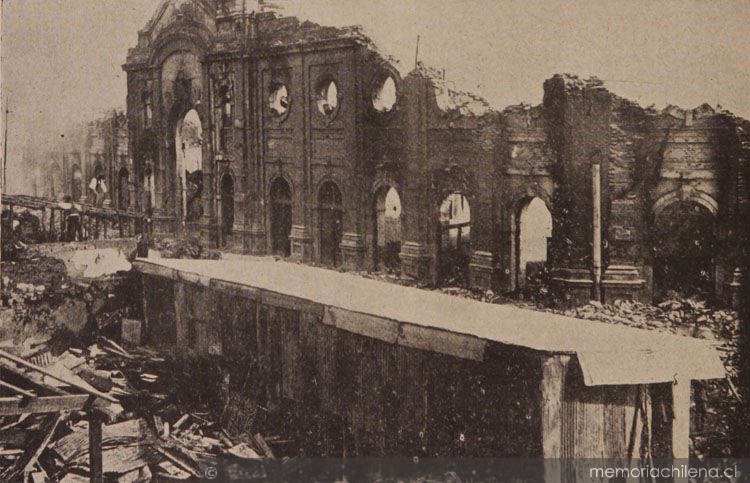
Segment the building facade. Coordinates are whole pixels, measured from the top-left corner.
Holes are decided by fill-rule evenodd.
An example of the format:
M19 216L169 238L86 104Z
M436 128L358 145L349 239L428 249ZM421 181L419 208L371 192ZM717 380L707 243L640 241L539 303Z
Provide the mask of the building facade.
M135 187L132 176L133 166L129 148L127 117L123 111L114 110L101 117L82 125L76 126L59 135L51 144L58 146L45 152L40 152L30 142L24 151L25 165L30 167L31 187L31 194L52 199L62 200L68 197L72 200L83 203L94 203L94 193L91 188L92 180L102 176L106 190L103 197L103 206L123 211L135 211Z
M453 89L442 73L419 64L405 76L356 28L331 28L269 13L246 12L240 0L165 0L139 35L124 67L128 77L127 121L132 159L130 205L151 215L156 233L165 236L198 236L211 246L251 254L274 254L300 261L353 270L389 267L431 284L464 283L471 286L513 292L526 282L525 225L530 204L543 202L551 218L551 231L539 234L554 286L573 303L596 297L648 300L687 279L696 292L709 292L726 300L738 288L746 257L748 122L706 106L690 110L670 107L662 111L643 108L608 91L598 80L557 74L545 83L543 104L513 106L498 112L477 96Z

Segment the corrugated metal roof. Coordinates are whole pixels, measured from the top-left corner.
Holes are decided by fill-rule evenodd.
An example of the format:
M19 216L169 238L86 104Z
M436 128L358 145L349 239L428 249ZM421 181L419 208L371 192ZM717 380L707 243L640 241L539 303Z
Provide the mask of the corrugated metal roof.
M577 354L586 385L635 384L680 380L724 378L724 366L711 343L704 340L580 319L508 305L490 304L420 289L401 286L325 269L279 261L249 259L219 260L138 259L135 268L151 274L158 267L176 270L169 276L209 285L213 279L286 295L332 307L370 316L374 324L382 319L550 353Z

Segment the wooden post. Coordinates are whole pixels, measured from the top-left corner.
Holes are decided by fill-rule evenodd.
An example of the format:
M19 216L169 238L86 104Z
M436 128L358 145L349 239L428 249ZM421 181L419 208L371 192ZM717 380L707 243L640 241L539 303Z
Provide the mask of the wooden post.
M51 208L50 213L50 225L49 236L51 241L54 241L55 235L54 225L55 223L55 212L54 208Z
M540 414L542 455L539 456L544 458L544 477L542 481L562 481L562 470L561 463L563 458L567 456L567 448L563 448L563 426L564 422L563 405L567 373L570 356L564 355L548 355L542 357Z
M175 317L174 321L175 325L176 345L177 349L187 352L191 349L191 343L188 330L188 324L194 323L190 319L190 314L185 313L186 300L185 293L185 284L181 281L175 281L174 286L174 307Z
M592 266L593 284L592 299L599 302L602 301L601 285L602 271L602 254L601 247L602 243L601 208L601 167L598 161L594 161L592 168Z
M65 237L67 220L65 215L66 211L61 211L60 222L60 228L59 241L65 241Z
M102 419L94 412L89 412L89 453L90 481L93 483L103 483L103 467L102 444Z
M691 391L691 380L678 380L672 386L672 413L673 417L672 424L672 452L671 456L674 458L687 459L689 456L689 442Z

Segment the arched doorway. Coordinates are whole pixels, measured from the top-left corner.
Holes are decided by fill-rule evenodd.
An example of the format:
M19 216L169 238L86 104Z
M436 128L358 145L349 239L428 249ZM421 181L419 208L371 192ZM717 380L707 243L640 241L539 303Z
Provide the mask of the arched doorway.
M468 200L463 194L455 192L444 197L439 209L438 238L438 284L463 285L468 284L468 270L471 253L471 213Z
M524 202L517 215L516 239L517 252L516 269L516 288L522 288L530 282L542 282L546 266L548 241L552 233L552 216L544 201L537 196Z
M83 181L83 173L78 165L74 165L72 168L71 185L71 197L73 201L79 201L83 193L82 191Z
M374 268L397 268L400 264L399 256L401 244L401 237L402 233L401 220L402 209L400 197L396 189L388 185L377 190L374 200L373 253Z
M229 173L225 173L222 177L220 186L221 200L221 218L222 244L227 245L231 240L234 222L234 181L232 177Z
M320 264L336 267L340 264L340 244L342 239L343 219L342 197L339 189L335 183L328 181L320 186L318 194Z
M203 145L201 120L197 111L193 108L178 122L175 131L176 169L179 197L181 201L181 210L184 222L197 222L203 214L202 198L203 190L202 155Z
M284 178L279 177L272 183L270 191L271 211L270 217L271 235L272 253L286 257L291 256L291 245L289 237L291 233L292 219L292 196L290 187Z
M117 207L118 210L124 211L128 210L130 202L129 177L129 171L124 167L120 169L118 176Z
M684 296L710 297L713 293L715 259L717 251L716 222L714 214L703 205L690 201L677 201L667 206L655 214L652 227L653 253L653 293L656 301L671 297L674 293Z

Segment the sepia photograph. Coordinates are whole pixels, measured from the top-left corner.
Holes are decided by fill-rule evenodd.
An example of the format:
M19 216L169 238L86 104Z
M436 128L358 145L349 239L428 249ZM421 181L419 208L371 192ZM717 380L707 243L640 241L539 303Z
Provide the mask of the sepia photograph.
M750 1L728 0L0 0L0 199L0 482L34 483L227 481L332 482L750 482Z

